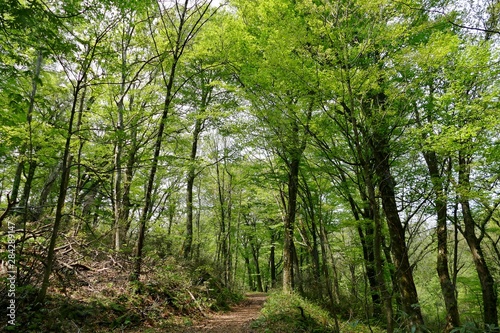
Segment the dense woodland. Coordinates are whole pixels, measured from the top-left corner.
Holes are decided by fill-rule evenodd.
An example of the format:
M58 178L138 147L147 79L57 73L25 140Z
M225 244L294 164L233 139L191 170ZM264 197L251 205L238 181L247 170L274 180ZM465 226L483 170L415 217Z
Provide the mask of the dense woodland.
M127 278L122 283L142 290L152 269L165 271L161 283L171 283L173 267L180 267L200 278L191 285L201 289L209 277L227 292L280 290L307 298L320 305L339 321L361 322L391 332L498 332L498 285L500 281L500 68L499 64L500 4L497 0L475 2L438 0L233 0L226 2L206 0L64 0L5 0L0 2L0 216L3 263L7 263L9 232L15 231L15 255L18 321L23 311L38 311L59 293L65 296L64 272L99 271L98 263L112 260ZM187 288L187 302L198 299ZM0 298L8 302L5 287ZM341 331L338 321L332 330Z

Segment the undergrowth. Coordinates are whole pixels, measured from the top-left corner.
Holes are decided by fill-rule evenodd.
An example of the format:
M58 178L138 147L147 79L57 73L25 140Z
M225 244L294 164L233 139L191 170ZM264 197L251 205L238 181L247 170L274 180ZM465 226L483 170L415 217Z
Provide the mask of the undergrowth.
M145 262L144 269L145 273L139 283L129 283L129 271L127 261L116 257L109 261L110 255L106 255L107 261L103 259L81 263L88 270L80 271L55 272L51 286L45 303L41 306L34 307L34 301L39 290L31 285L17 287L16 293L17 303L16 326L0 326L0 331L29 333L52 332L56 333L75 332L87 333L132 331L136 328L157 328L167 332L172 327L185 325L208 312L226 309L233 303L239 301L242 297L225 288L208 263L181 263L172 257ZM6 308L8 300L0 298L0 307ZM7 295L4 291L0 295Z
M252 323L252 328L261 333L329 333L333 332L350 333L361 333L365 332L376 333L382 333L384 330L374 327L369 327L359 322L343 322L339 321L336 323L334 318L326 310L295 293L289 294L281 292L275 292L270 294L261 312L262 316Z

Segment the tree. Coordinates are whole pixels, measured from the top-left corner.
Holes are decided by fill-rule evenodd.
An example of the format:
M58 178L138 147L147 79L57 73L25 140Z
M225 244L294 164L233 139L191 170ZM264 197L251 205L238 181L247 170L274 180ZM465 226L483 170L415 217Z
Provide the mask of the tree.
M283 286L285 291L290 292L294 289L294 264L297 260L294 242L294 234L299 186L299 176L302 157L308 142L308 133L307 128L315 109L314 82L307 83L311 78L315 78L315 69L312 63L297 52L306 40L307 36L304 29L303 20L293 4L287 1L274 1L254 4L251 8L241 2L237 4L246 22L243 40L255 39L257 45L252 45L257 55L245 53L240 55L247 61L237 65L238 77L244 87L245 96L252 104L253 114L259 122L267 127L266 138L277 156L284 162L287 171L286 190L282 195L286 202L286 216L284 220L284 255ZM276 18L286 14L286 19L280 21Z
M76 46L80 49L80 53L76 54L78 65L77 71L73 72L63 55L59 55L60 64L65 70L69 80L74 79L71 81L72 87L72 102L68 117L68 125L65 135L65 143L62 157L61 170L61 179L59 185L59 189L55 217L48 249L43 279L41 287L36 300L37 303L43 303L46 295L55 255L55 247L63 216L65 203L73 157L71 154L72 139L75 131L74 127L76 118L83 110L85 91L92 74L91 69L99 47L110 30L116 24L112 17L102 28L94 31L95 34L90 36L87 40L77 35L73 36L78 42Z
M161 74L165 85L165 91L163 108L158 126L158 131L155 142L153 155L145 194L144 205L141 213L134 270L131 276L131 280L138 280L140 276L144 242L147 221L150 216L150 211L152 204L152 194L167 120L172 108L174 99L178 90L177 84L183 85L183 83L176 83L178 69L181 65L181 60L189 45L203 26L215 12L210 5L212 1L192 1L187 0L182 4L176 1L171 7L164 8L158 3L158 26L154 27L154 17L149 17L149 23L154 37L159 30L164 35L165 39L161 44L154 39L155 51L159 57L166 57L160 65Z

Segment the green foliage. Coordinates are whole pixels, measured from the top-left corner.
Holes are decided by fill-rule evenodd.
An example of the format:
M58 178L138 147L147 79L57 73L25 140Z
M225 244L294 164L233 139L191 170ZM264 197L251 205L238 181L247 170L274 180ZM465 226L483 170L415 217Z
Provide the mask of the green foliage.
M479 323L471 322L467 322L462 325L462 326L452 329L450 333L480 333L497 332L499 331L499 327L494 325L487 325L484 327L480 327L482 326L477 324Z
M269 295L265 304L261 311L262 315L259 319L252 323L252 327L259 332L266 333L284 333L289 332L326 333L335 332L335 321L330 314L319 306L295 293L289 294L278 292L274 292ZM357 320L344 322L338 321L339 328L341 333L381 333L385 331L377 327L370 327Z
M262 310L262 315L257 321L253 323L253 327L258 328L260 332L276 333L283 332L312 332L318 333L325 332L331 332L334 326L333 320L328 313L324 310L296 294L288 294L277 292L270 294Z

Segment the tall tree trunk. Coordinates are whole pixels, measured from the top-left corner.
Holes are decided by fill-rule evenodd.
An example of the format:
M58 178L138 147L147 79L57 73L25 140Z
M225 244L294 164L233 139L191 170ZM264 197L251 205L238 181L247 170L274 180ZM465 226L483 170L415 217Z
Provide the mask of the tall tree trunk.
M463 234L470 249L475 267L477 272L481 287L483 301L484 317L484 323L490 325L498 326L497 302L498 298L495 287L495 282L487 264L481 246L481 240L476 236L475 229L475 222L471 211L468 197L471 188L470 183L470 159L461 150L459 153L459 201L462 209L464 226Z
M25 184L20 202L23 207L24 205L24 220L26 224L28 217L28 208L32 182L35 174L35 170L37 166L37 162L34 158L34 149L32 135L32 121L36 95L39 81L43 58L42 52L38 51L37 58L35 62L35 68L34 75L32 81L32 89L30 94L28 112L27 111L28 134L29 142L28 140L27 151L29 164L28 175Z
M188 172L186 188L186 206L187 210L186 215L186 232L184 240L183 251L183 256L186 260L191 256L193 239L193 190L194 182L195 178L194 167L190 166L190 170Z
M71 170L72 159L71 152L72 137L74 133L74 124L78 102L83 103L82 99L81 92L85 88L85 84L87 80L87 75L95 55L97 45L102 39L104 35L100 35L89 48L86 53L80 71L77 76L79 79L75 82L73 92L73 99L68 122L68 127L66 133L66 138L61 165L61 178L57 203L53 227L47 254L42 283L39 292L35 301L38 304L43 304L49 285L49 281L55 257L55 246L57 241L58 235L62 220L68 186Z
M82 163L81 163L83 147L86 140L82 140L81 131L80 131L83 118L83 113L85 100L87 91L86 86L83 86L80 98L77 114L76 124L74 126L76 135L78 139L78 147L76 159L76 168L75 183L71 211L72 216L76 218L77 214L76 208L81 206L81 202L78 200L84 197L79 195L82 191L84 182L83 178L82 169ZM76 228L74 229L73 234L76 236L80 229L83 219L82 217L77 224ZM78 212L81 218L81 211Z
M73 131L73 124L77 109L77 104L79 99L79 95L82 83L85 79L85 75L83 75L82 81L78 81L75 87L73 95L73 100L66 137L65 146L62 159L61 170L61 178L57 203L54 223L51 235L50 242L48 249L42 283L35 302L38 304L43 304L49 285L49 280L54 262L55 256L55 247L58 236L58 234L62 220L69 180L72 159L71 152L71 146ZM83 72L86 73L86 68Z
M306 226L303 226L303 237L306 240L309 253L312 259L312 269L313 277L312 288L316 296L321 296L323 293L321 281L321 271L319 254L316 216L315 207L316 203L314 201L312 192L306 178L302 175L302 199L306 213ZM308 239L307 234L311 234L312 244Z
M380 277L383 279L382 265L377 265L376 258L380 259L380 245L375 238L377 233L375 232L374 221L374 212L378 207L373 206L377 204L375 200L368 200L367 196L361 188L360 190L361 196L366 203L367 206L362 214L365 222L362 222L359 215L358 208L352 196L347 191L348 200L350 204L351 210L357 223L357 228L362 248L365 265L366 274L370 288L374 317L380 317L381 313L381 289L385 287L385 281L380 282ZM345 183L345 178L342 173L342 179ZM379 252L377 257L375 252ZM392 318L392 313L388 315ZM391 319L388 323L392 322ZM367 191L371 193L373 191Z
M335 330L333 331L336 333L340 332L339 326L338 313L338 305L340 301L340 287L338 274L336 264L335 257L331 248L326 229L325 228L325 224L323 220L321 211L320 210L319 236L320 234L322 252L323 264L323 270L328 290L331 310L334 317ZM329 275L328 261L327 254L330 258L330 262L332 269L332 279Z
M219 222L219 229L217 235L217 258L216 262L219 264L224 262L225 251L224 244L224 238L226 230L226 207L225 200L226 202L225 193L225 174L221 173L219 160L217 160L215 166L216 166L217 195L219 208L218 216ZM248 219L245 224L249 225ZM217 159L219 158L218 155L218 149L217 152Z
M176 35L168 39L173 42L172 49L168 52L171 56L170 70L166 73L162 64L161 69L166 84L164 104L154 148L154 152L145 193L145 198L139 223L139 232L136 250L134 267L131 276L131 281L138 281L141 273L143 250L146 227L152 205L152 195L162 144L166 123L176 91L174 87L178 66L181 58L188 44L194 37L211 16L209 3L205 6L200 8L195 4L191 9L189 6L189 1L185 0L183 5L176 6L178 17L174 18L170 16L168 10L164 13L160 13L160 19L164 26L170 26L170 22L177 22L179 26L175 27ZM156 50L159 56L161 55L160 50ZM189 25L189 20L194 21ZM164 15L169 16L166 20ZM150 19L149 24L153 24Z
M368 205L364 210L363 217L373 220L373 238L371 243L373 246L373 263L375 272L376 288L382 297L388 333L392 333L394 329L394 324L392 300L392 296L387 286L384 276L384 268L382 256L382 225L379 205L376 196L373 170L369 161L373 156L373 152L363 147L362 133L355 114L354 113L354 102L351 97L349 107L346 103L342 103L343 108L345 109L348 120L351 124L354 137L354 149L361 168L360 186L359 191L362 198ZM351 209L356 212L357 208L351 195L350 200ZM374 303L374 313L376 313L376 308L378 300L375 296ZM348 80L349 95L353 96L350 84ZM369 262L372 258L368 251L367 256ZM344 183L346 181L345 176L341 171Z
M450 276L448 266L448 250L447 211L447 202L444 190L442 177L439 171L439 167L436 153L433 151L429 151L423 153L426 162L433 187L434 195L434 201L437 218L436 235L437 233L437 265L436 267L440 282L442 294L445 302L446 312L446 325L444 331L449 332L454 328L460 326L460 321L455 287Z
M138 281L141 274L142 261L146 227L152 205L152 196L158 164L160 154L161 150L166 123L170 110L174 95L174 82L176 75L178 64L187 42L182 40L182 36L186 22L187 9L187 0L182 10L179 19L179 25L177 28L177 34L175 42L172 52L172 62L169 73L164 73L164 78L168 77L166 84L166 89L163 109L154 146L154 151L145 192L144 205L143 205L139 221L139 227L133 271L130 277L131 281Z
M283 258L283 291L286 293L291 293L294 288L294 273L293 269L294 261L294 228L297 204L298 186L298 179L300 160L300 156L292 156L289 167L288 186L288 199L287 212L284 223L284 235Z
M124 96L125 84L124 70L122 67L122 82L121 86L122 96L117 104L118 114L117 124L115 130L116 139L114 153L114 166L113 189L114 198L113 202L114 222L114 230L113 234L114 242L114 251L120 251L122 240L121 238L124 221L122 220L123 216L123 192L122 190L123 186L122 182L123 176L122 164L123 142L125 130L124 117ZM124 50L123 58L126 54Z
M409 262L408 253L403 226L400 219L396 202L395 193L395 183L391 173L389 161L390 156L388 151L389 147L388 138L382 133L374 132L372 145L376 167L376 173L378 177L380 194L383 208L386 218L391 239L391 249L396 272L396 276L399 289L401 293L402 307L408 318L406 323L407 329L415 330L415 332L421 332L424 323L419 304L417 292L413 278L412 268Z
M257 291L262 292L264 291L263 287L262 278L260 270L259 257L259 252L258 247L251 243L252 255L254 261L255 269L256 283Z
M123 175L123 190L122 201L123 201L121 213L122 213L121 221L123 221L124 225L120 236L122 245L127 241L127 234L130 228L131 219L129 219L131 204L130 194L132 181L134 176L134 170L137 158L137 154L139 149L137 141L137 131L135 126L132 126L131 135L131 145L128 151L128 153L125 173Z
M277 280L276 275L275 251L275 233L273 229L271 229L270 232L270 252L269 259L271 286L273 289L276 285Z
M113 237L113 242L115 251L119 251L124 240L126 233L124 230L126 226L129 212L125 212L126 206L126 200L129 200L126 185L123 181L125 179L122 164L122 157L124 148L125 126L124 118L125 106L125 99L129 91L133 84L134 79L127 83L130 79L127 75L129 70L128 66L128 52L133 34L135 29L135 25L128 24L126 14L122 12L123 22L121 45L120 82L119 100L116 102L117 108L117 120L115 130L116 139L115 140L114 163L113 194L114 194L113 207L114 216ZM133 103L134 97L130 96L129 107L131 110ZM139 72L135 73L137 77ZM134 127L131 131L135 131Z
M197 117L196 119L192 137L191 151L190 154L186 184L186 231L183 248L183 255L186 260L190 257L192 251L193 235L193 188L196 174L195 171L195 164L197 152L198 143L203 124L202 118Z
M227 223L226 230L224 233L224 237L222 245L224 249L223 255L224 261L224 281L226 286L229 286L231 281L232 262L231 247L231 235L232 213L232 182L233 176L228 171L226 165L225 170L229 177L228 183L227 206Z
M368 209L363 213L363 217L367 218L373 222L373 226L367 229L372 238L369 244L372 244L373 250L369 252L368 257L369 261L373 260L373 268L375 272L375 278L378 291L381 294L383 303L386 322L387 326L386 328L388 333L392 333L394 330L394 323L392 301L392 296L385 280L384 267L384 263L382 255L382 245L383 240L382 225L379 202L376 200L375 186L373 182L373 175L365 159L362 159L364 178L364 184L368 195L363 199L368 201ZM374 315L377 314L376 310L377 302L381 301L377 297L374 301ZM363 190L361 190L362 197L366 196Z
M251 291L254 291L255 287L254 288L253 275L251 268L249 256L246 253L244 256L245 265L247 273L248 283L248 285Z
M20 201L20 206L23 207L23 216L22 220L23 224L22 228L23 232L22 238L26 240L27 224L28 220L33 218L32 213L29 206L32 184L35 175L35 171L38 165L37 161L34 157L34 153L35 149L33 144L32 131L32 121L36 95L42 64L43 56L41 51L39 51L35 63L35 68L34 75L32 79L32 89L30 94L28 111L27 113L28 135L27 153L28 161L28 172ZM22 242L18 254L20 263L23 259L23 255L25 242ZM20 277L21 271L17 269L17 278L19 281ZM18 164L23 167L22 163ZM0 225L1 227L1 220Z

